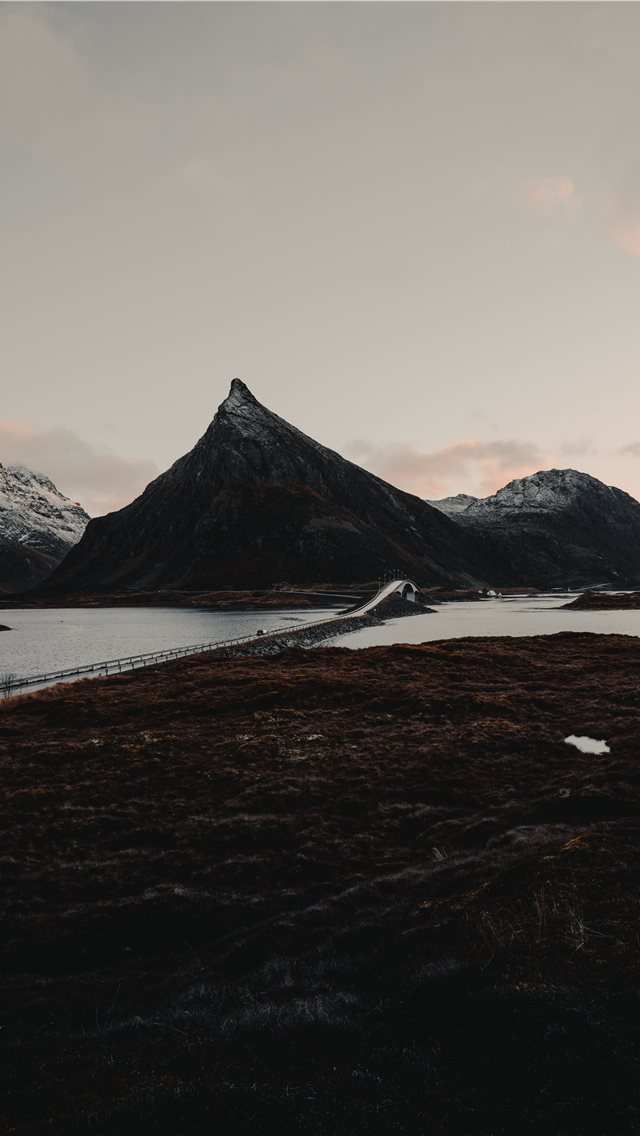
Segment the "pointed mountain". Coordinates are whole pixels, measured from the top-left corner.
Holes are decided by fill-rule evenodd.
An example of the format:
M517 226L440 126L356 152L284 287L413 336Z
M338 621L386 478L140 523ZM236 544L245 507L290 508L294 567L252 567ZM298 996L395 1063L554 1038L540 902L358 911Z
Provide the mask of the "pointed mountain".
M47 585L47 593L97 593L120 589L262 587L284 580L300 584L320 581L343 582L371 579L388 570L398 568L422 582L468 585L488 578L482 541L418 498L394 488L310 438L259 403L244 383L234 378L229 393L204 435L192 450L150 484L138 499L118 512L91 521L81 542L69 555Z
M79 541L89 520L88 516L82 508L65 497L48 478L20 466L0 466L0 592L12 592L34 586L48 577L73 545Z

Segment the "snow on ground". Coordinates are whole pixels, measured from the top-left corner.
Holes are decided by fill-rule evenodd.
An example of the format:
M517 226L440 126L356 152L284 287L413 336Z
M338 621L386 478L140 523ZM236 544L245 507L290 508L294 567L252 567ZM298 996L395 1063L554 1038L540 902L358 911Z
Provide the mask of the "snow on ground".
M612 752L605 740L597 740L585 735L581 736L571 735L568 736L564 739L565 743L575 746L579 750L584 753L589 753L599 755Z

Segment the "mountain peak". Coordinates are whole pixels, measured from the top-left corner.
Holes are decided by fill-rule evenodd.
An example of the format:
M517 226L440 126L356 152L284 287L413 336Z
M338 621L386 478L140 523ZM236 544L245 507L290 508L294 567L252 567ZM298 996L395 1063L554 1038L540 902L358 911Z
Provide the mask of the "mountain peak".
M192 449L149 485L142 495L123 510L91 522L83 539L47 588L99 592L123 586L196 588L217 586L265 587L278 580L313 583L320 578L334 582L373 578L392 563L431 581L446 584L486 579L482 550L475 540L417 498L396 489L317 442L258 401L243 381L236 378L207 430Z
M611 494L613 490L592 476L572 469L554 469L542 470L530 475L513 480L494 494L470 506L469 514L480 514L488 511L533 510L561 510L570 507L577 499L589 494Z
M240 379L236 377L232 379L228 396L221 405L220 409L232 410L248 406L259 406L258 400L254 396L246 384Z

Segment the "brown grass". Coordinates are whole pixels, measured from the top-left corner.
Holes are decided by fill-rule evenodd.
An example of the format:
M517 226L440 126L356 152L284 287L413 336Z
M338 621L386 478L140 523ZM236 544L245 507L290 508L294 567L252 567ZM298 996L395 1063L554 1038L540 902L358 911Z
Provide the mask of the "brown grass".
M638 912L640 848L637 693L640 641L633 638L560 635L543 639L458 641L360 651L288 650L275 659L193 659L6 701L0 705L3 1016L4 1059L9 1073L7 1133L177 1133L417 1133L497 1136L549 1132L555 1136L622 1135L638 1131ZM569 732L607 738L612 753L594 758L563 743Z

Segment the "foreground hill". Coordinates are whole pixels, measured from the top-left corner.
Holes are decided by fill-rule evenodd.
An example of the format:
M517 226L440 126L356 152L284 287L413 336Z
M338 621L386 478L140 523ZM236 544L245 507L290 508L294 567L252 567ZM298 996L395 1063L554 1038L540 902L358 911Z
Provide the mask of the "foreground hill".
M73 545L79 541L89 520L84 510L64 496L47 477L18 466L5 467L0 464L0 593L16 591L36 584L47 578Z
M640 837L636 702L640 639L568 634L545 638L481 639L362 651L290 650L275 659L197 659L0 703L1 824L3 833L0 952L5 1131L21 1136L85 1136L301 1134L347 1136L520 1136L636 1136L640 1111L638 945ZM562 741L569 733L606 739L611 753L589 756Z
M571 469L561 470L552 469L514 480L492 496L482 499L461 495L431 503L476 533L483 533L492 544L495 557L494 583L499 586L516 582L540 586L583 583L640 581L640 503L624 491L607 485L592 476Z
M125 588L174 588L263 587L285 579L300 584L322 580L340 583L371 578L395 568L423 582L459 585L481 582L489 578L490 563L483 551L482 541L418 498L396 489L311 439L260 404L241 381L234 378L229 394L195 448L149 485L139 499L120 511L90 522L82 540L47 585L47 593L96 593Z

